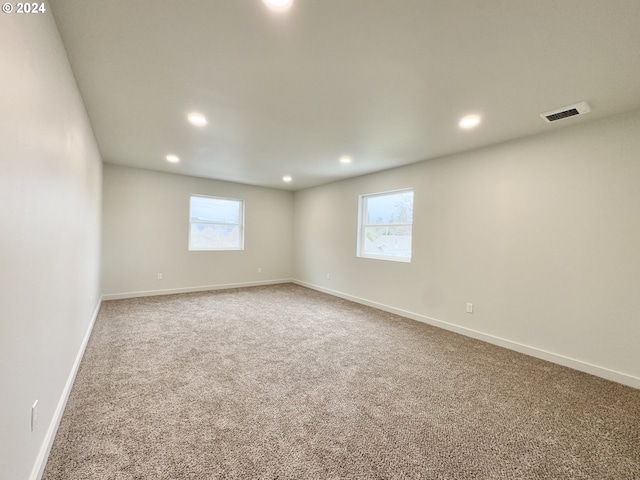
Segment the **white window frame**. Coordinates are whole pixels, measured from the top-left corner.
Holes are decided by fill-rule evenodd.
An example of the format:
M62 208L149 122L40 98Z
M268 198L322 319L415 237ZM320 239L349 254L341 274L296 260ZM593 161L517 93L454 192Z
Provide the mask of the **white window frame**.
M189 230L188 251L239 251L244 250L244 230L245 208L245 201L241 199L214 196L198 194L191 194L189 198ZM204 221L192 221L191 208L191 198L196 197L218 200L233 201L239 203L240 216L239 223ZM239 228L240 243L238 247L215 247L207 248L197 247L192 247L191 236L192 226L193 224L236 226Z
M413 255L413 223L373 224L365 223L368 216L367 207L369 198L371 198L397 194L405 192L410 192L415 195L413 187L395 190L359 195L358 212L358 225L357 248L357 256L362 258L400 262L406 263L410 263ZM410 227L412 233L411 252L409 257L403 257L390 255L365 253L364 243L366 236L365 231L367 227Z

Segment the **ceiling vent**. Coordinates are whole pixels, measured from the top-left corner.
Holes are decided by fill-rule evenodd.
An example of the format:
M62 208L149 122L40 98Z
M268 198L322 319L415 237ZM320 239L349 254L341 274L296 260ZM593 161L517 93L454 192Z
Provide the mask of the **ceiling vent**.
M588 113L592 110L587 102L581 102L579 103L540 114L545 121L549 123L570 117Z

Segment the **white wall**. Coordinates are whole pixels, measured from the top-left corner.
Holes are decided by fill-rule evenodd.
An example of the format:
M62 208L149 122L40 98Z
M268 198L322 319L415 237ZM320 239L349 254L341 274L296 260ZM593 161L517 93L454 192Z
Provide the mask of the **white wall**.
M0 194L0 368L0 479L20 480L37 477L53 437L78 356L99 302L99 278L101 163L91 128L51 13L33 15L2 14L0 20ZM37 398L39 417L34 433L30 431L31 406Z
M409 316L632 385L640 388L640 289L640 112L634 112L601 121L563 128L544 134L467 153L296 192L294 202L295 278L304 284L393 310L401 310ZM415 188L413 256L411 264L356 258L356 244L358 195L407 187ZM464 313L467 301L475 304L474 314Z
M292 273L292 230L293 196L291 192L105 164L104 169L102 284L105 298L116 298L131 295L185 291L241 284L256 284L290 280ZM189 213L190 194L198 194L245 199L245 249L241 251L188 251ZM163 274L163 280L156 279L158 272ZM257 274L259 266L263 273Z

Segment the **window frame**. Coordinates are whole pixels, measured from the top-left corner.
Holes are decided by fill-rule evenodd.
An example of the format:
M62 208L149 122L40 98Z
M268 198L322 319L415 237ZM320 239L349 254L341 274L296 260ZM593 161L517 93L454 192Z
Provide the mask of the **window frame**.
M226 197L215 196L199 194L190 194L189 200L188 251L244 251L245 212L245 200L241 199ZM232 201L239 203L239 223L204 221L192 221L191 202L194 197L218 200ZM239 230L239 235L240 239L238 247L213 247L201 248L192 247L191 236L192 228L193 224L212 225L237 226Z
M368 198L379 197L407 192L412 192L412 209L415 195L414 189L412 187L386 191L359 195L358 206L358 223L357 246L357 257L369 259L384 260L405 263L411 263L413 255L413 214L411 223L375 224L365 223L368 215ZM411 248L409 257L403 257L391 255L365 253L365 240L366 236L365 232L367 227L409 227L411 230Z

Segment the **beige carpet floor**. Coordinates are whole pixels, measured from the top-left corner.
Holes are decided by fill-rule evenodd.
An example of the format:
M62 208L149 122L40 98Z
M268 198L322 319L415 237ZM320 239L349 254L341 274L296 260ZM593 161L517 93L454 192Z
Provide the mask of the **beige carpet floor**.
M439 329L297 286L283 285L104 302L79 371L44 474L44 480L143 479L640 479L640 391Z

